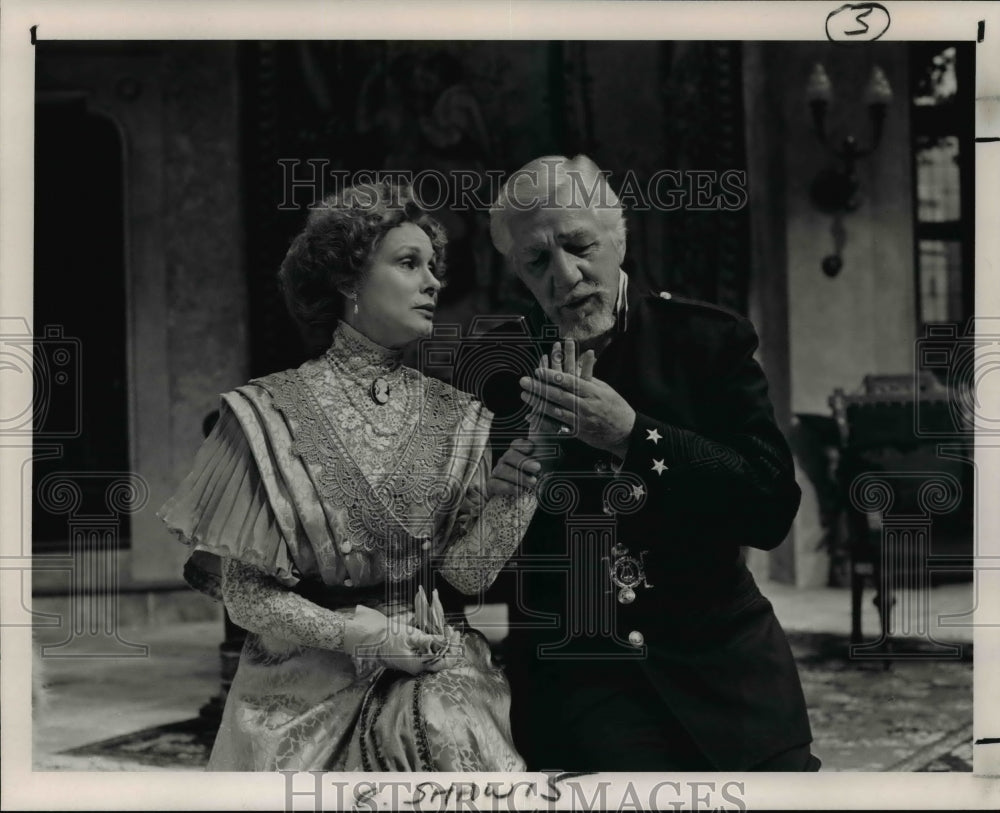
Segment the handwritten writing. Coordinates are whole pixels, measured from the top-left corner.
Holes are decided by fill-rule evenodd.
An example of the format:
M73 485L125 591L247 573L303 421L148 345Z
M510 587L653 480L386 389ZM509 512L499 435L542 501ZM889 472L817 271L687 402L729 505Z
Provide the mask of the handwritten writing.
M873 41L885 34L890 24L890 16L888 11L882 4L875 2L848 4L843 5L828 14L826 20L826 36L832 41Z

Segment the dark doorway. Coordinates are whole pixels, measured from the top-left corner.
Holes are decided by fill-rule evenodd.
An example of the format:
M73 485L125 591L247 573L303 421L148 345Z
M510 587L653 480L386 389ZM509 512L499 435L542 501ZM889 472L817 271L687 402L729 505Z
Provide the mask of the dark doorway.
M39 489L50 477L63 476L81 496L80 504L69 512L76 516L109 514L104 494L108 473L129 472L127 389L126 384L126 316L123 169L123 142L112 120L89 112L83 95L37 95L35 128L34 273L33 329L35 333L35 462L33 468L33 545L36 553L60 553L68 551L68 513L39 501ZM129 538L128 517L123 515L119 538L125 547ZM61 454L45 457L40 447L61 446Z

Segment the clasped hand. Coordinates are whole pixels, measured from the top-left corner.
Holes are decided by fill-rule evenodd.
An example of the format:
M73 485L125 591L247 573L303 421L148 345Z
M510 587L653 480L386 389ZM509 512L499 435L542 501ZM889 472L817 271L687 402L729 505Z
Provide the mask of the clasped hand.
M575 437L590 446L624 458L627 450L628 440L635 423L635 412L624 398L607 383L592 376L593 364L593 351L587 351L577 362L575 342L568 338L565 342L565 359L561 358L561 349L558 341L553 350L553 364L543 363L533 376L524 376L519 382L522 388L521 398L545 420L568 426L570 437Z
M460 633L445 623L443 612L436 589L430 604L421 586L416 599L414 614L388 617L378 610L362 605L356 606L354 617L345 626L344 649L354 660L359 674L364 675L379 667L399 670L414 675L424 672L434 672L453 667L460 661L462 649Z
M611 453L622 459L626 456L629 437L635 424L635 412L623 397L607 383L593 377L593 370L596 359L592 349L577 357L575 341L567 338L564 348L558 341L554 344L551 358L544 355L534 377L523 377L520 381L522 389L521 397L531 408L528 437L514 440L495 467L489 483L489 495L502 494L516 495L523 488L536 485L542 464L531 455L540 442L551 442L552 438L575 437L595 448Z

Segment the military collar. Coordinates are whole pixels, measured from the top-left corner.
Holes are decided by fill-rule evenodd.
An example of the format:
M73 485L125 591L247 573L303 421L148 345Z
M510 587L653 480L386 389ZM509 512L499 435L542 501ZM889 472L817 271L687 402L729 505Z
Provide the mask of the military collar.
M621 269L619 269L619 277L618 296L615 308L616 310L616 322L614 330L618 333L625 333L628 328L630 301L630 288L628 275Z

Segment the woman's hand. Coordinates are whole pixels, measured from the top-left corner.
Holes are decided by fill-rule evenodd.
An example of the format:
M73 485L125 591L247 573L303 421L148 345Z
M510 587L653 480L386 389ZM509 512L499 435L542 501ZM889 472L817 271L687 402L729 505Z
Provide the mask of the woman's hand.
M415 600L413 618L413 624L423 631L435 636L443 636L448 642L444 649L439 648L436 652L436 659L430 663L435 663L439 660L447 661L444 668L454 664L464 653L461 633L447 623L437 589L432 590L432 597L429 603L423 586L420 585Z
M436 672L456 665L458 658L455 648L454 635L443 634L437 635L428 633L412 625L406 617L387 617L376 609L360 605L355 608L354 618L345 624L344 641L344 651L354 659L359 674L366 674L381 666L406 672L412 675L428 672Z
M501 456L494 468L487 485L487 495L491 497L501 494L517 497L524 489L535 487L542 464L530 456L534 447L534 442L524 438L513 440L508 450Z
M551 362L548 355L543 355L539 369L551 369L557 372L566 372L576 376L583 380L591 380L596 362L596 355L592 349L578 355L575 339L569 338L565 340L564 345L558 341L554 343L551 356Z
M532 456L536 445L550 443L555 438L572 435L574 431L572 427L546 415L538 405L533 407L528 419L529 430L528 437L514 440L495 466L488 483L488 496L500 495L517 496L523 490L537 485L539 476L544 466L542 462ZM562 374L564 370L573 371L574 378L582 381L592 381L596 355L592 349L578 356L576 342L572 338L555 342L550 355L543 355L539 364L539 370Z
M552 371L557 374L567 373L582 381L592 381L596 355L592 349L578 356L576 342L570 337L562 343L558 341L554 343L551 354L542 356L539 366L539 371ZM529 427L528 440L534 443L551 439L552 435L563 436L575 434L575 427L549 416L537 405L533 405L529 417ZM574 380L568 377L567 381Z

